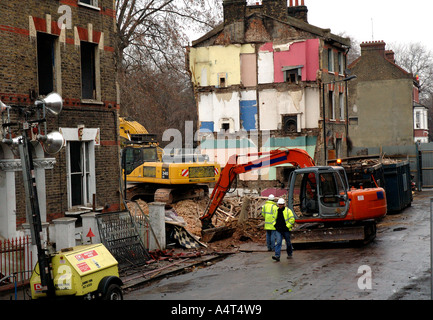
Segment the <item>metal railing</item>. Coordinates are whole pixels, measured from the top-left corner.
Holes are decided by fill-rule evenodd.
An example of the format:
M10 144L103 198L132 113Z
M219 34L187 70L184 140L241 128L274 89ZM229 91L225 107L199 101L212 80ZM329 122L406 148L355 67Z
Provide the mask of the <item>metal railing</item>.
M29 236L19 237L12 239L0 240L0 286L10 285L12 283L18 283L26 281L30 279L32 271L32 263L31 240Z

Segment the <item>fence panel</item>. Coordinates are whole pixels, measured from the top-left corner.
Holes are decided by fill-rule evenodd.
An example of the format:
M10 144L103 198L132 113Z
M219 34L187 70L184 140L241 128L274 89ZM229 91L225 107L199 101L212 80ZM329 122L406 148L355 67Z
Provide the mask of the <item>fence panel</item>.
M0 286L9 284L13 282L22 282L30 279L32 271L32 262L31 241L29 236L24 237L20 237L13 239L7 239L0 242Z
M99 214L96 216L100 235L101 237L101 241L116 259L118 261L120 270L131 266L138 266L143 264L150 260L151 258L148 252L145 248L137 229L135 222L128 210L127 212L120 212Z

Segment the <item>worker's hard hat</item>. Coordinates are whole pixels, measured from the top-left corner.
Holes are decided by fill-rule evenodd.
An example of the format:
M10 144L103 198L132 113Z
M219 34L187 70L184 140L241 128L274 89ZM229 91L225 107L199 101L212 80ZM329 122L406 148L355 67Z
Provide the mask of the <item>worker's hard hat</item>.
M273 201L274 201L275 197L272 193L270 196L269 194L268 200Z
M278 201L279 206L280 205L284 205L285 204L285 200L282 198L281 197Z

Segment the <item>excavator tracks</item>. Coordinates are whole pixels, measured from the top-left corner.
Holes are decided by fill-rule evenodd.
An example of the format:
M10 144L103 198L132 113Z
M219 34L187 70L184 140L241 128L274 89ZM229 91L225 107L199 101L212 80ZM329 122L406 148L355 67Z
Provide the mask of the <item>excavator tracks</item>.
M183 186L175 188L160 188L155 191L154 196L154 202L162 202L168 204L174 203L182 200L191 199L201 199L208 195L209 191L208 187L204 185L196 185L192 186Z
M127 196L129 200L142 199L148 201L163 202L161 203L171 204L182 200L191 199L201 199L209 194L209 189L207 185L180 185L173 188L166 188L162 187L155 189L151 189L149 185L145 186L139 184L129 189Z
M365 220L367 221L358 222L351 225L344 224L326 225L319 223L315 223L299 225L293 230L292 229L291 240L292 244L305 244L328 243L349 242L359 244L367 244L374 240L376 236L376 222L373 220Z

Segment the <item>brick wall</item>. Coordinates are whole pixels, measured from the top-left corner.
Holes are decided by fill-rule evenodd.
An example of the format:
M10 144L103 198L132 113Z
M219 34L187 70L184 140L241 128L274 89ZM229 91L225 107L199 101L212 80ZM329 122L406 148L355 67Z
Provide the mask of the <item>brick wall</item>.
M61 94L64 101L64 109L58 117L48 116L48 132L62 128L75 128L79 125L83 125L87 128L99 128L101 144L95 148L95 154L97 205L106 207L108 211L118 210L120 201L119 186L120 170L119 166L118 113L116 82L116 72L114 55L115 37L114 0L99 0L99 9L79 5L77 0L9 0L0 2L0 10L2 18L0 23L0 98L5 104L29 106L33 104L38 95L37 47L36 34L42 32L57 36L60 42L61 71ZM100 101L93 103L84 102L81 98L81 68L80 41L90 41L97 44L100 57ZM47 210L48 220L62 216L67 209L66 162L65 148L56 157L57 162L53 170L46 170L47 198ZM21 172L16 172L17 223L20 224L25 221L25 200ZM66 28L62 34L56 22L68 11L58 12L60 5L71 11L71 28Z

